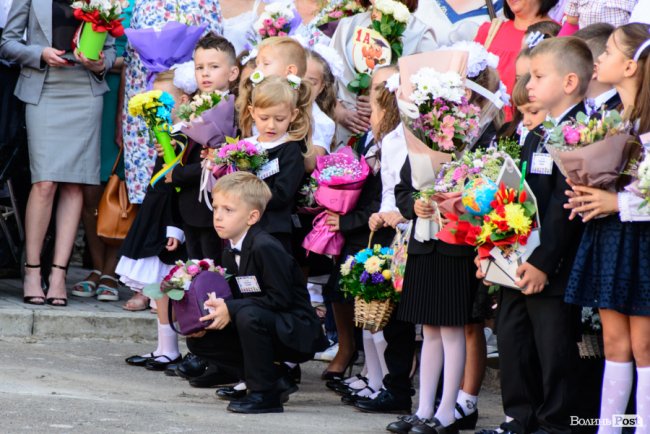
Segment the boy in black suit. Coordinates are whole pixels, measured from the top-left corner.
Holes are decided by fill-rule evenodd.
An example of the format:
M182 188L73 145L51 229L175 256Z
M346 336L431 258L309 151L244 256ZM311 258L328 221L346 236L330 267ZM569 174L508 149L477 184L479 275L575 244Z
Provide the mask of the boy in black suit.
M501 425L500 429L481 431L485 433L571 433L570 417L574 412L572 375L577 359L575 324L579 321L576 310L564 302L564 291L582 232L582 224L568 220L569 212L562 207L565 201L564 191L568 189L566 181L544 148L544 130L540 125L527 136L522 149L521 159L528 162L529 172L525 178L536 197L541 224L541 243L517 270L519 290L502 288L500 306L497 320L503 406L509 421ZM582 100L587 90L593 70L593 58L585 42L573 37L546 39L531 52L530 81L526 87L530 100L548 110L550 118L557 123L574 118L578 111L585 111ZM479 268L477 277L484 278Z
M245 397L231 402L227 410L240 413L266 413L283 411L282 403L297 387L281 375L282 369L275 365L276 361L304 362L311 359L316 351L322 351L327 345L320 323L312 308L301 270L293 258L284 249L279 241L264 231L257 225L271 196L271 192L265 182L248 172L237 172L221 178L213 187L214 226L221 239L229 241L229 247L223 252L223 264L229 274L233 274L230 283L233 294L232 300L210 299L205 305L215 310L201 320L213 321L204 337L187 341L192 353L210 359L220 367L225 363L232 367L243 361L244 370L243 375L249 391ZM212 359L209 348L218 349L222 354Z

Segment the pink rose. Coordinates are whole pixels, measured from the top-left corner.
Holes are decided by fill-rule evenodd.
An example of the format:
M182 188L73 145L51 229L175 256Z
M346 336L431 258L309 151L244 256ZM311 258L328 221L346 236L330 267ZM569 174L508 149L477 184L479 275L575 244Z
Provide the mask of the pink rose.
M277 32L276 29L275 29L271 27L271 28L268 29L268 32L269 36L276 36Z
M188 265L187 272L192 276L196 276L201 270L201 269L198 265L193 264L189 266Z
M565 140L567 144L571 145L575 145L579 143L580 139L580 133L578 130L573 127L569 125L566 125L562 127L562 132Z
M273 20L267 18L263 20L263 24L265 27L269 27L273 25Z
M281 30L278 34L278 36L283 37L287 36L288 34L286 32L282 31Z
M343 12L339 10L337 10L330 13L329 16L334 19L338 19L342 17L343 16Z
M283 17L279 17L276 22L280 27L280 28L286 24L287 22L285 18Z
M262 29L259 29L259 32L260 36L266 36L266 30L264 28L260 28Z

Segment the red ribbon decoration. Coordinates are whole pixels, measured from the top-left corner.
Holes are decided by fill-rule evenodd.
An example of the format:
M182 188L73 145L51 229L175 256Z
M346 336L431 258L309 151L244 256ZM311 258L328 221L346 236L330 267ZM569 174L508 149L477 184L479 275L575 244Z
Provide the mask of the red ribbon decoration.
M92 24L92 29L96 32L102 33L103 32L107 32L112 36L117 38L124 35L124 28L122 24L122 18L116 19L112 21L108 22L101 18L99 11L95 10L91 12L86 12L81 9L74 9L73 14L75 18L81 21L87 22Z

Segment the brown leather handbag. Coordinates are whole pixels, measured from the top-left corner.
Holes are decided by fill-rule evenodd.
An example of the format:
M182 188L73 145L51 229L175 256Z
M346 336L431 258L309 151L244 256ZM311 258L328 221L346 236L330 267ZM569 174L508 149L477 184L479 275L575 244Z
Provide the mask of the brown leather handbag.
M137 213L137 206L129 202L125 181L122 181L116 173L116 170L122 154L122 147L121 147L113 167L112 172L98 206L97 223L97 235L106 243L110 245L118 245L122 243L128 232Z

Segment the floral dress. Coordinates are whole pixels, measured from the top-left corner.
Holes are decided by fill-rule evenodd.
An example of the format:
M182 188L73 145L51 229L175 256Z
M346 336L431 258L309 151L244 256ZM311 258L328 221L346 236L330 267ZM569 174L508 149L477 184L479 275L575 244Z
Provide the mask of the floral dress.
M152 173L156 155L155 150L150 142L146 124L138 118L134 118L128 114L128 100L136 94L146 90L146 72L137 53L128 44L125 55L125 95L122 115L125 169L125 173L129 199L133 203L140 204L143 200ZM168 21L178 21L193 25L207 24L207 30L222 34L222 18L220 6L218 0L135 0L133 8L133 13L130 25L132 29L152 28L161 29Z

